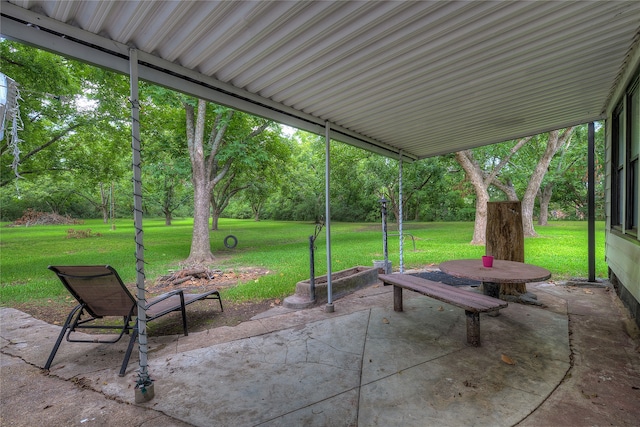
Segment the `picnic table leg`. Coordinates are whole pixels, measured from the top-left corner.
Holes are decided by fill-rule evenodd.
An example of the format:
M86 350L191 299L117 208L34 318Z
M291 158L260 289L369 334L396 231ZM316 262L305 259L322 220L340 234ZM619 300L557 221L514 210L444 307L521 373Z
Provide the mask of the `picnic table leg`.
M403 289L400 287L394 285L393 287L394 295L394 311L398 312L402 312L403 310L403 300L402 293Z
M473 312L465 310L465 312L467 323L467 342L473 346L478 348L480 345L480 318L478 312Z
M498 299L500 298L500 284L491 282L482 282L482 290L484 294L492 297ZM488 313L489 316L494 317L498 317L500 313L499 309Z
M483 280L482 285L482 290L484 294L492 297L495 298L499 299L500 293L500 286L498 283L488 282L484 282Z

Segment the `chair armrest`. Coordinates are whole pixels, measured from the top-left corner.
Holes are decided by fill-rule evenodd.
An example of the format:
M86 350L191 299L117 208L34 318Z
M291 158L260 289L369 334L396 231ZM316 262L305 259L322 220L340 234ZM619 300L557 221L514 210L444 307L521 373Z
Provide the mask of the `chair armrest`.
M181 306L185 307L184 294L183 290L176 290L158 296L154 298L153 302L148 304L147 307L148 308L167 299L172 297L176 295L180 295L180 300Z
M156 297L151 303L147 305L147 310L146 314L147 321L152 320L174 311L181 311L182 315L183 327L185 335L188 335L185 299L184 294L182 290L176 290ZM180 299L180 304L178 305L171 301L166 301L174 296L178 295ZM152 308L155 304L160 304L156 307Z

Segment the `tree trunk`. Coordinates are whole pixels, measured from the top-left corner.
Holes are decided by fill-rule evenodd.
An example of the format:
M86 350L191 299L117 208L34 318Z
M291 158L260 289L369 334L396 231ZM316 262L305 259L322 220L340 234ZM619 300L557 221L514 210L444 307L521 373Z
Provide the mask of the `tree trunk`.
M259 222L260 220L260 215L261 207L256 205L252 205L252 209L254 216L254 220L255 222Z
M474 228L474 232L472 240L470 243L476 245L480 245L485 244L486 240L487 211L487 203L489 202L489 198L488 193L486 190L476 195L476 210Z
M388 220L391 220L391 215L392 213L395 221L397 226L399 226L399 206L398 195L395 191L395 187L391 185L386 187L386 197L388 200L387 206L387 210Z
M484 244L485 238L487 216L486 205L489 200L488 188L493 183L498 181L497 177L504 166L508 164L513 155L523 146L530 141L532 137L527 137L519 140L510 150L509 154L502 158L499 163L495 166L491 172L485 173L478 162L474 158L473 154L471 150L464 150L456 153L456 159L463 168L476 193L476 213L474 229L474 235L471 244ZM505 193L511 197L509 191L505 189ZM514 192L512 195L517 199Z
M187 135L187 140L192 166L192 179L194 190L194 221L190 253L187 262L193 264L204 264L214 260L210 247L209 231L208 224L211 195L211 189L209 185L209 173L205 161L204 146L203 148L206 104L204 100L198 100L198 107L197 122L194 116L194 107L185 103Z
M101 209L103 218L103 223L108 225L109 221L109 198L106 193L103 182L100 182Z
M540 208L540 212L538 220L538 225L543 226L548 225L548 221L549 209L550 202L553 192L553 184L548 184L541 189L539 197Z
M210 248L210 239L208 223L209 216L210 196L210 192L205 182L197 182L194 178L194 221L191 248L187 263L194 264L204 264L213 261L214 257Z
M216 209L212 209L211 218L212 222L211 226L211 230L215 231L219 229L219 222L220 212Z
M570 137L574 127L569 127L562 132L562 135L558 130L549 132L548 137L547 146L543 155L538 162L534 171L530 178L529 183L522 199L522 210L524 234L528 237L537 237L533 224L533 213L536 197L540 188L543 179L555 154L558 150Z
M417 202L414 208L414 221L418 222L420 219L420 204L418 203Z
M217 157L220 151L225 144L225 135L235 111L227 108L218 109L207 141L204 141L205 133L205 121L207 102L199 98L197 110L197 120L195 120L194 107L187 102L183 103L186 114L187 141L192 169L192 178L194 189L194 230L192 240L191 252L187 261L193 263L207 263L214 259L210 248L208 223L210 212L210 204L215 208L211 210L213 230L218 229L218 219L221 213L227 206L231 197L239 191L246 187L234 188L230 185L235 175L227 176L234 160L233 156L227 158L224 162ZM269 122L265 121L262 125L255 128L240 141L244 144L268 128ZM226 177L225 189L217 191L217 196L221 200L216 200L213 192L216 187Z
M456 159L463 168L469 180L472 184L474 188L476 196L476 209L474 229L474 233L471 242L474 245L481 245L485 243L485 238L487 215L487 204L489 197L486 185L479 165L473 160L473 156L470 150L465 150L456 153Z
M507 200L512 201L519 201L517 194L512 182L503 183L497 179L492 180L492 184L505 193Z
M211 227L212 230L218 230L219 219L224 209L228 206L229 198L227 198L219 202L216 198L214 194L212 194L210 204L211 202L211 218L212 222ZM228 194L227 192L228 197L230 197Z
M486 248L486 255L492 255L495 259L502 260L524 262L524 238L522 222L521 203L517 201L515 202L488 202L487 209ZM526 284L505 283L500 285L500 295L518 295L526 293Z
M524 262L524 240L522 224L521 203L518 201L510 202L489 202L487 206L487 225L486 232L487 236L486 247L486 254L494 256L496 259L513 261Z
M114 184L115 183L111 182L110 189L110 212L111 230L115 230L116 228L115 222L116 212L116 208L114 192Z

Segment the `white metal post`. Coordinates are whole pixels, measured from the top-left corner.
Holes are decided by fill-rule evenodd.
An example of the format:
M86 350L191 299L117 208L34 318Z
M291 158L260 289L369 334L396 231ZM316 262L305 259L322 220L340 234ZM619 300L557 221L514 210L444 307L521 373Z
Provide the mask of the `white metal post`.
M139 117L138 72L138 64L137 53L136 49L130 49L130 92L133 160L132 162L133 176L134 210L134 220L136 251L136 276L138 321L139 363L139 374L138 385L143 388L151 383L147 368L147 354L148 350L146 324L146 308L143 237L142 218L142 196L141 173L141 151Z
M595 125L593 121L588 124L588 198L588 282L596 282L595 232Z
M331 227L330 214L330 125L327 120L325 123L325 149L326 153L325 166L325 218L326 240L327 272L327 292L328 300L325 312L334 312L332 289L332 282L331 277L332 273L331 256L331 236L330 231Z
M402 151L400 151L399 156L399 185L398 183L399 191L399 216L398 220L399 226L399 270L401 274L404 273L403 256L403 190L403 158Z

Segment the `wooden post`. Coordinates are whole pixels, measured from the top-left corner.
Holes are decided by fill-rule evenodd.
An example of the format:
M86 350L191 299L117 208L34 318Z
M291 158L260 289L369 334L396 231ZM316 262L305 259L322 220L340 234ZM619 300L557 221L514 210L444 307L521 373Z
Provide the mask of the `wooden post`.
M403 310L403 290L401 287L393 285L394 301L394 311L398 312L402 312Z
M478 312L473 312L465 310L466 321L467 325L467 342L471 345L475 347L480 347L480 320Z
M522 218L521 201L507 201L505 202L488 202L487 207L486 250L486 255L492 255L495 259L524 262L524 236ZM526 284L505 283L500 285L500 295L518 295L526 293Z

